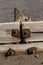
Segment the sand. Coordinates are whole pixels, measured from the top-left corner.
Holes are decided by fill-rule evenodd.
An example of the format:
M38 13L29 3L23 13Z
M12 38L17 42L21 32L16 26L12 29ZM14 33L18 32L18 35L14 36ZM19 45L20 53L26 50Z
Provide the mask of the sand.
M32 21L35 21L33 20L38 21L43 21L43 0L0 0L0 23L3 22L12 22L13 21L14 23L14 15L13 17L14 13L14 9L15 7L19 8L23 11L24 15L29 16L32 18ZM0 65L43 65L43 53L38 53L39 57L40 58L35 58L35 55L26 55L28 54L24 55L10 56L11 57L5 58L4 56L0 55Z

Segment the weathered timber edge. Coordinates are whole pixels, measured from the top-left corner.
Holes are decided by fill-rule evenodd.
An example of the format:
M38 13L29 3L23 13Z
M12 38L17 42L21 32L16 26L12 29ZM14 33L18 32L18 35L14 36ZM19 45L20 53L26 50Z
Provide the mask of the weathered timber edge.
M37 50L34 52L38 53L36 52L43 52L43 43L34 43L36 44L32 43L33 44L29 43L31 44L18 44L14 45L10 44L4 45L0 45L0 54L4 54L5 53L10 49L11 49L17 53L15 54L22 54L27 53L27 49L33 48L33 47Z

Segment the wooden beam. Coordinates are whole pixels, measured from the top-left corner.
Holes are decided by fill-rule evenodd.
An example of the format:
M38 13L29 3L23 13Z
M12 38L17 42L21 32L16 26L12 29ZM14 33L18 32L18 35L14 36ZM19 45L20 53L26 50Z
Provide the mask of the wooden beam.
M8 43L8 44L5 44L5 45L0 45L0 53L6 53L9 49L11 49L16 52L16 54L21 54L22 53L23 54L23 53L27 53L27 49L29 50L30 48L35 48L36 49L35 52L43 52L43 21L40 21L41 22L37 21L37 22L33 22L31 21L31 22L22 22L22 25L23 25L23 29L30 29L31 30L31 32L42 32L41 34L40 33L37 34L37 33L32 33L32 36L31 37L25 38L25 40L27 42L27 44L20 44L18 43L20 39L19 37L12 37L11 32L12 32L12 29L16 29L20 31L20 23L19 22L10 22L10 23L0 23L0 44L2 44L2 43ZM15 45L15 44L9 44L9 43L11 43L11 42L17 42L18 44ZM32 43L29 44L28 42L32 42ZM38 43L37 41L39 41ZM34 41L35 41L35 42ZM41 41L41 42L40 42ZM34 43L33 42L34 42ZM34 50L33 50L34 51Z
M31 44L20 44L16 45L10 44L4 45L0 45L0 54L4 54L5 53L10 49L11 49L17 53L15 54L23 54L24 53L24 54L27 53L27 50L34 47L36 50L35 51L36 53L43 52L43 43L34 43L36 44L33 43ZM34 52L34 49L33 50ZM19 52L20 53L18 53L18 52ZM22 53L22 52L23 52L23 53Z
M8 22L6 23L0 23L0 30L10 30L15 29L19 29L19 22Z
M23 25L23 29L26 29L24 28L28 29L29 28L32 32L39 31L43 31L43 21L33 21L29 22L22 22Z
M18 37L12 37L12 29L17 29L20 33L20 22L9 22L7 23L0 23L0 43L6 43L13 42L17 42L21 39ZM22 22L23 28L24 29L30 29L31 31L32 32L43 32L43 21L32 21L30 22ZM41 33L36 34L38 33L31 33L32 34L31 37L28 37L24 39L28 42L29 41L43 41L43 33L39 34Z

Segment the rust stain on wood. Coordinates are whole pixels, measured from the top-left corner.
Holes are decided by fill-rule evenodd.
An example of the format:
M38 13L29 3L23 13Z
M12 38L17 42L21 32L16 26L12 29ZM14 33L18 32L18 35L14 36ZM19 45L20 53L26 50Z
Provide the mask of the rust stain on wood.
M4 31L8 34L11 34L13 32L10 30L6 30Z

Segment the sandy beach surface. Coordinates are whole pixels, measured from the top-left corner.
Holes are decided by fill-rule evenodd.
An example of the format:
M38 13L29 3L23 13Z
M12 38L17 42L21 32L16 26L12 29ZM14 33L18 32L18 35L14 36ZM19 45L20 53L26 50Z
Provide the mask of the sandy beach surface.
M12 22L13 21L14 23L14 15L13 17L14 13L14 9L15 7L19 8L23 11L24 15L29 16L32 18L32 21L43 21L43 0L0 0L0 23L3 22ZM35 58L35 54L31 55L26 55L28 54L24 55L10 56L7 58L6 58L2 55L0 55L0 65L43 65L43 53L38 53L39 57L40 58Z

